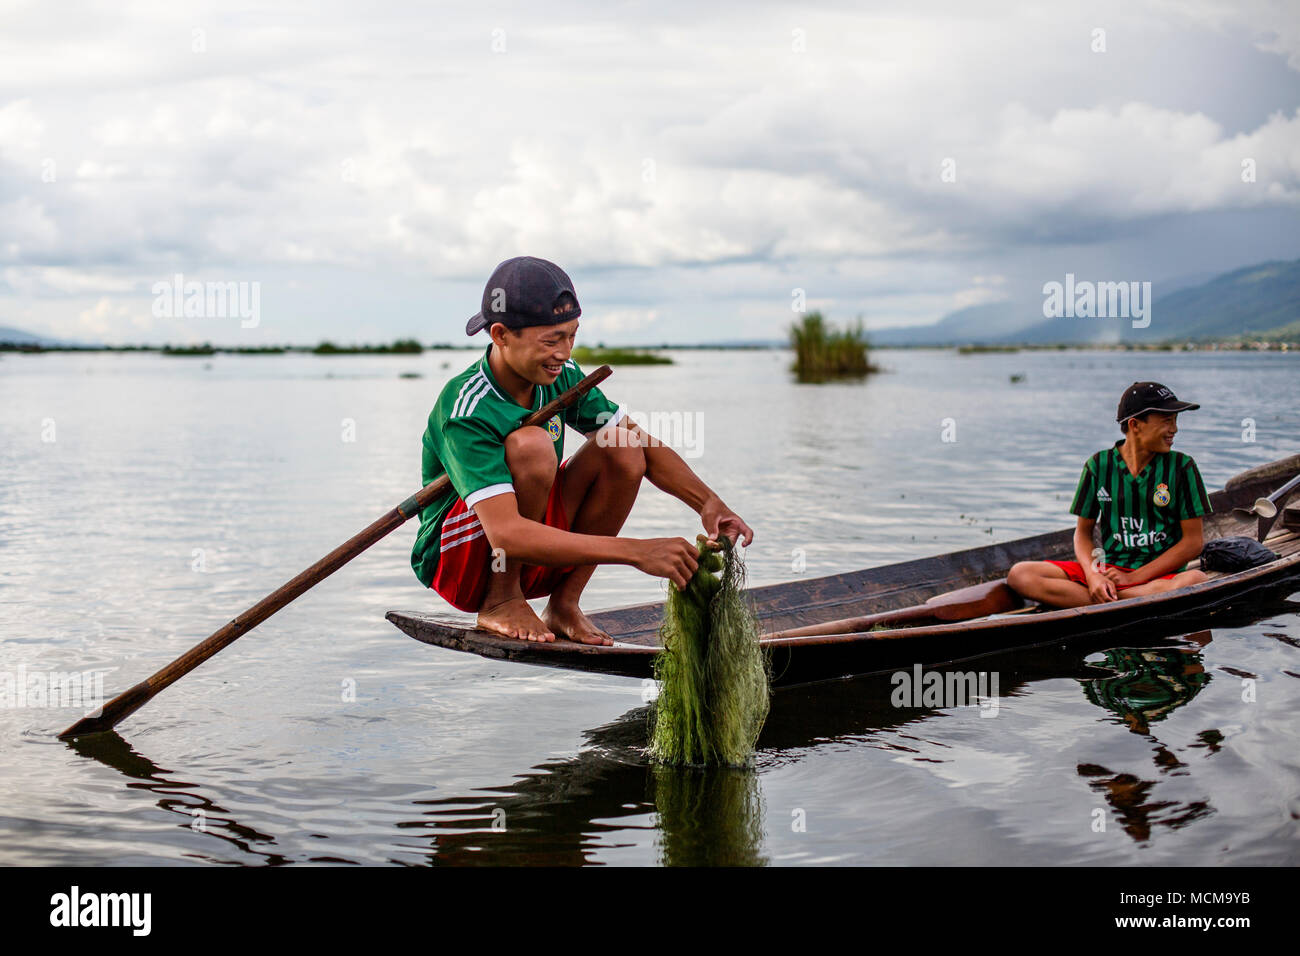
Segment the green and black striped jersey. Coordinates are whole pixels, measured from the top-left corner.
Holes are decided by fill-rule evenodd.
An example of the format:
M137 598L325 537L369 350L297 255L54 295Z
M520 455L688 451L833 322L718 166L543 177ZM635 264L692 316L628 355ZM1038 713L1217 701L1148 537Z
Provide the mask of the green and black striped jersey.
M428 419L422 442L422 482L426 485L446 474L452 487L420 512L421 524L412 552L412 566L421 582L428 586L434 577L441 555L443 522L459 497L470 510L480 500L515 491L505 455L505 439L524 418L584 379L582 369L570 358L554 384L535 386L531 409L518 405L497 382L490 367L490 344L479 360L445 384ZM562 459L565 424L587 436L608 422L618 422L626 411L607 399L598 388L592 388L575 404L550 419L545 426L555 450L557 465Z
M1070 509L1072 514L1097 520L1106 563L1132 569L1141 568L1181 540L1181 521L1211 513L1212 509L1199 471L1191 456L1175 451L1156 454L1137 478L1131 474L1120 453L1121 439L1113 447L1094 454L1085 464Z

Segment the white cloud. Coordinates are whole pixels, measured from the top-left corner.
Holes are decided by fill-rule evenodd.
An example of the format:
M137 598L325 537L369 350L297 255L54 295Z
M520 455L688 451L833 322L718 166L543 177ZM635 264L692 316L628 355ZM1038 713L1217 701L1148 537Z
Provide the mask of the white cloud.
M16 294L28 297L57 297L82 295L93 292L106 291L129 293L137 289L141 283L134 278L106 271L95 271L57 267L7 267L0 274L5 285Z
M581 330L584 340L588 342L592 341L592 337L613 332L629 332L645 328L654 324L660 313L655 309L619 309L601 310L592 315L584 306L584 314L580 322Z
M1152 0L1153 7L1169 17L1184 17L1222 31L1236 28L1245 30L1259 49L1284 56L1289 67L1300 72L1300 11L1291 0Z
M618 12L571 1L540 10L448 8L434 29L425 10L298 4L235 11L218 4L85 3L72 13L32 3L13 10L0 43L0 268L20 295L119 294L174 270L246 275L255 269L306 266L480 282L496 261L524 252L557 260L574 275L613 269L694 269L717 290L765 287L735 308L757 316L770 300L776 325L792 282L817 281L808 293L845 311L908 321L949 305L987 302L991 287L969 280L973 269L1006 275L1045 245L1103 244L1147 221L1233 210L1292 209L1300 191L1300 84L1276 95L1234 68L1300 53L1295 5L1143 2L1044 7L943 5L891 16L844 5L689 5ZM651 301L607 300L608 314L675 316L676 286L658 283ZM1088 49L1090 29L1105 22L1110 50L1100 57ZM1235 83L1239 110L1224 114L1222 89ZM1197 60L1206 43L1223 59L1211 70ZM1242 159L1255 159L1257 183L1241 182ZM56 182L40 181L46 159L57 162ZM944 159L955 160L956 182L940 177ZM492 52L493 30L504 30L505 53ZM193 29L203 29L204 50L195 53ZM35 271L64 268L74 280Z
M94 305L77 313L77 323L74 329L76 333L91 339L110 337L120 332L124 325L129 325L138 330L148 330L152 324L147 313L141 313L124 304L118 303L107 297L103 297L96 301Z

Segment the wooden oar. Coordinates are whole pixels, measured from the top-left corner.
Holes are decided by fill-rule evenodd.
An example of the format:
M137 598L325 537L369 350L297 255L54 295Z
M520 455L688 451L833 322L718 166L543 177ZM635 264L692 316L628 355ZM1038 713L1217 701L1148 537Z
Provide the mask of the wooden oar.
M84 717L59 735L61 740L109 730L146 703L162 690L220 651L390 533L446 491L451 483L445 474L405 500L379 519L224 626L180 657L104 705L99 715ZM607 364L586 376L582 381L522 420L519 426L542 425L553 416L576 401L612 373Z
M765 641L786 638L864 632L878 624L904 623L918 620L961 621L1009 611L1023 604L1023 599L1007 585L1005 578L933 596L925 604L858 617L842 619L780 631L763 637Z

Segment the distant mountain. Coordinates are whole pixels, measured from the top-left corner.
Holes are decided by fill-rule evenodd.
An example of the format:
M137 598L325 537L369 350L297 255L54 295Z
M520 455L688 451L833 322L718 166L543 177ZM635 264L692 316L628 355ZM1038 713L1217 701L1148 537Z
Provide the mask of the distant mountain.
M1229 272L1203 285L1158 298L1153 306L1151 325L1144 329L1125 329L1124 339L1134 341L1153 341L1171 338L1188 340L1229 338L1239 336L1256 337L1300 321L1300 260L1292 262L1270 262Z
M21 346L36 345L44 347L95 347L89 343L62 340L12 327L0 327L0 345L14 345Z
M910 345L951 345L985 341L1023 329L1033 322L1033 304L1002 301L967 307L948 314L938 322L929 325L887 328L867 331L871 346L881 347Z
M1122 318L1057 318L1044 321L1000 341L1016 341L1030 344L1115 342L1145 344L1167 341L1220 341L1238 338L1275 338L1280 332L1293 338L1300 318L1300 259L1292 262L1270 262L1246 267L1219 276L1206 283L1155 297L1150 309L1150 324L1144 328L1134 328L1131 320Z
M0 344L21 345L43 345L50 344L53 340L19 329L11 327L0 327Z
M1242 337L1300 339L1300 261L1262 263L1206 279L1202 274L1161 281L1153 286L1149 327L1134 329L1130 318L1043 317L1044 296L1040 294L1032 301L1008 301L974 306L954 311L932 325L881 329L868 333L872 345L1053 344L1090 344L1153 343L1162 341L1227 340Z
M1215 279L1220 274L1213 272L1201 272L1162 280L1158 284L1159 290L1158 295L1170 294L1182 289L1203 285Z

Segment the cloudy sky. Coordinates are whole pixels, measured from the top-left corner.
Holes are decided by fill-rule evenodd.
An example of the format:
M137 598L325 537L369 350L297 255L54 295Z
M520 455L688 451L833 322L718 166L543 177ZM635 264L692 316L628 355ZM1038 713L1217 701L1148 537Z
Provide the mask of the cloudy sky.
M927 323L966 305L1038 295L1044 282L1064 277L1167 282L1300 253L1300 5L1293 2L881 3L629 2L518 4L109 2L0 2L0 324L76 340L230 343L460 339L495 263L521 253L556 260L576 281L587 341L642 342L777 338L791 319L795 289L836 320L863 315L869 327ZM258 283L257 325L233 315L159 316L153 289L179 273L191 281Z

